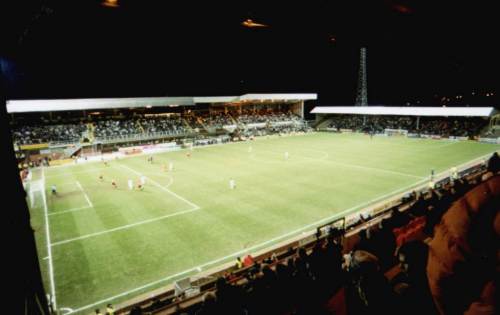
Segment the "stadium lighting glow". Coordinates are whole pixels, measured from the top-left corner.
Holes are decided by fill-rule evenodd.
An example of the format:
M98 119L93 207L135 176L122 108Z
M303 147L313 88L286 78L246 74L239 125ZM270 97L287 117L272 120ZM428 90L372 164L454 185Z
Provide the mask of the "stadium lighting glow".
M118 1L116 0L105 0L102 4L103 6L110 7L118 7L119 5L118 6Z
M251 28L263 28L268 27L267 25L259 23L254 22L252 19L247 19L241 23L243 26Z

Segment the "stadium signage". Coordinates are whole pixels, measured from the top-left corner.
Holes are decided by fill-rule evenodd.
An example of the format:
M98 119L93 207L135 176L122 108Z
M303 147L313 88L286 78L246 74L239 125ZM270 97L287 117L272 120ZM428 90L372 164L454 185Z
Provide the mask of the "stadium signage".
M34 144L20 145L20 149L23 150L33 150L44 149L49 147L49 144L47 143L42 143L38 144Z
M230 132L234 132L234 131L237 127L238 126L234 124L232 125L224 125L223 128L224 129Z
M485 143L500 144L500 138L479 138L479 142Z
M248 126L246 127L251 128L262 128L266 127L266 123L250 123L246 125Z
M161 148L173 148L177 146L176 142L168 142L170 143L165 143L157 144L156 147Z
M450 136L449 138L450 140L454 140L461 141L468 140L468 137L462 137L454 136Z
M422 134L421 137L424 138L437 139L441 139L441 136L439 135L428 135Z
M127 147L119 148L119 152L120 152L127 155L136 154L142 153L142 148L141 146L138 146L134 147Z

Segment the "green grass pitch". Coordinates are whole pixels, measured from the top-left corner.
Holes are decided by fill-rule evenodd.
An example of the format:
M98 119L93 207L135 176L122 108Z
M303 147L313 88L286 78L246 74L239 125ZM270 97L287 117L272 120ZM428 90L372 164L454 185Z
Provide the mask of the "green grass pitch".
M101 162L50 168L34 173L30 203L32 225L35 230L42 271L47 292L55 291L58 309L84 314L109 302L115 304L169 284L177 279L196 275L198 266L205 270L230 261L247 250L256 251L287 239L346 213L358 210L359 206L422 182L433 168L437 173L497 150L500 146L469 141L457 142L418 139L375 137L371 140L366 135L317 133L300 136L280 137L195 149L188 158L185 150L154 155L154 164L147 163L147 155L111 161L107 167ZM138 180L141 174L147 177L144 191L128 190L127 179ZM174 163L173 172L162 171L162 164ZM228 189L231 177L236 181L236 190ZM54 197L49 189L56 184L58 193ZM118 188L113 189L111 179L117 180ZM50 237L50 254L46 237ZM283 156L289 151L289 159Z

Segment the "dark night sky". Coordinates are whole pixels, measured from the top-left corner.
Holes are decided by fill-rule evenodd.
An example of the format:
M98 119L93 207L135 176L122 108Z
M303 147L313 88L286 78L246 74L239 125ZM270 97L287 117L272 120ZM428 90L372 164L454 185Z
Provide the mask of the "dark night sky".
M8 96L16 98L39 98L186 95L231 95L255 92L318 92L320 104L353 104L355 100L359 47L367 45L369 104L401 105L419 100L421 105L439 105L441 96L467 95L455 104L494 105L500 100L495 89L499 67L494 4L468 6L454 2L399 0L343 1L251 1L241 0L224 3L215 1L183 1L119 0L120 7L114 9L101 6L99 1L89 0L18 2L7 11L9 19L4 20L2 39L2 67L7 78ZM270 25L264 29L247 29L239 23L248 18ZM495 91L494 97L484 97L485 92ZM472 90L484 95L471 97Z

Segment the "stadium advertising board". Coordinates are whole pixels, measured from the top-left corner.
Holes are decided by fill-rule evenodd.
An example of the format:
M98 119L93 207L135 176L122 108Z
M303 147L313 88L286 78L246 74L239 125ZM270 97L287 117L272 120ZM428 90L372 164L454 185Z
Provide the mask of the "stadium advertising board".
M266 123L250 123L246 125L248 126L246 127L251 128L262 128L266 127Z
M468 140L468 137L462 137L454 136L450 136L449 138L450 140L461 141Z
M479 142L495 144L500 144L500 138L479 138Z
M33 150L44 149L49 147L49 144L47 143L42 143L38 144L32 144L20 145L20 149L23 150Z
M439 135L428 135L422 134L421 137L424 138L437 139L441 139L441 136Z
M232 125L224 125L223 128L224 129L228 131L229 132L234 132L234 131L237 127L238 126L234 124Z
M162 143L155 145L155 147L163 149L167 149L171 148L172 149L176 147L177 147L177 143L175 142L170 142L166 143Z
M49 161L49 165L52 166L61 165L70 164L76 162L72 159L59 159L57 160L53 160Z
M271 125L276 126L281 126L292 125L295 123L292 121L284 121L280 122L272 122Z
M119 148L119 152L124 154L127 155L138 154L142 153L142 148L141 146L138 146L134 147L129 147Z

